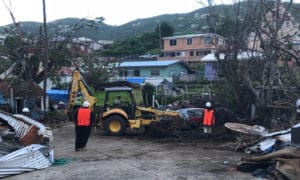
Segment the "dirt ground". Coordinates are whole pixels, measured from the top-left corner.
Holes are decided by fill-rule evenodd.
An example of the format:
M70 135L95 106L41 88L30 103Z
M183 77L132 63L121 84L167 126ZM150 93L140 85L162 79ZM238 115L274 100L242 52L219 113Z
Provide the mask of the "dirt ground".
M247 154L237 152L213 149L214 145L212 142L194 142L170 141L162 139L151 138L140 135L128 135L120 137L115 137L105 136L101 130L93 130L93 131L88 143L88 151L74 152L74 127L71 122L67 122L60 128L53 129L54 143L55 147L55 159L66 160L66 164L52 166L45 169L4 178L8 180L22 180L24 179L37 180L45 179L50 180L68 179L72 180L83 179L101 179L105 180L112 179L160 179L165 180L172 179L186 179L190 180L195 179L214 179L218 180L235 179L241 180L246 179L256 179L251 174L239 172L236 168L236 163Z

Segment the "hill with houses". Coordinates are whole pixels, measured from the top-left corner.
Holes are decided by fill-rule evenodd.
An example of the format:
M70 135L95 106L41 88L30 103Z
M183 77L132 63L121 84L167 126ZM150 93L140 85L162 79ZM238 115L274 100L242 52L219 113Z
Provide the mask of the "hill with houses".
M207 21L207 15L209 11L208 7L200 8L194 11L188 13L176 14L166 14L149 18L139 19L135 20L119 26L114 26L106 24L102 22L92 22L91 20L74 18L67 18L54 21L48 23L49 34L53 36L59 34L63 34L67 32L76 25L86 25L91 28L85 28L77 31L75 36L79 37L84 36L91 39L96 40L115 40L113 41L123 40L129 37L140 35L145 32L149 32L154 31L155 27L157 27L159 22L166 22L174 27L175 35L192 34L201 33L205 33L209 32ZM36 22L21 22L21 30L25 33L39 34L39 27L43 24ZM294 3L291 9L291 13L295 18L296 22L300 22L300 14L299 12L300 4ZM214 10L221 12L226 12L226 9L228 9L233 5L217 5L219 6L214 6ZM5 27L0 27L0 33L5 33L4 31ZM11 25L6 26L11 28Z

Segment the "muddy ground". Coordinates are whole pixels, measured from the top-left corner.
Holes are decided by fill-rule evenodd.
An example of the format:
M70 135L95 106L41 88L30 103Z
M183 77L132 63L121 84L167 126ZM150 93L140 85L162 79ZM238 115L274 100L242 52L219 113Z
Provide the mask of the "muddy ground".
M55 148L55 160L66 160L66 164L52 166L45 169L4 178L10 180L21 180L26 179L35 180L48 179L46 180L71 179L83 179L87 180L92 179L102 179L106 180L111 179L159 179L163 180L174 179L206 179L214 179L218 180L235 179L241 180L246 179L255 179L251 174L239 172L236 168L236 163L247 154L225 150L217 150L221 143L215 144L206 140L190 141L183 139L155 138L142 135L130 134L120 137L115 137L105 136L101 130L93 130L93 131L88 143L88 151L74 152L74 127L71 122L67 122L62 126L53 130Z

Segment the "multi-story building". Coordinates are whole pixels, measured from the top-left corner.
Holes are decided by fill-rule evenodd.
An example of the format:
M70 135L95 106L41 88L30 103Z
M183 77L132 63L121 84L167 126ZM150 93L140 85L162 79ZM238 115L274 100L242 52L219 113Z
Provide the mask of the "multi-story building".
M182 60L187 63L200 62L202 57L203 57L208 54L212 53L216 51L216 49L221 48L224 46L224 39L220 35L214 34L193 34L191 35L187 35L168 37L164 37L163 40L163 44L162 57L159 58L159 60L166 60L171 59Z
M292 45L293 48L298 51L300 50L300 36L299 25L295 20L295 19L291 13L287 11L287 9L281 5L276 3L273 9L269 11L266 15L266 17L262 23L261 21L261 30L257 33L253 32L249 35L248 40L248 46L250 49L257 50L261 50L261 40L266 41L265 42L265 43L269 43L269 41L275 38L279 42L283 44L287 44ZM261 37L261 39L259 38L258 33ZM276 36L275 37L274 32L276 32ZM278 28L279 29L275 29L274 27Z

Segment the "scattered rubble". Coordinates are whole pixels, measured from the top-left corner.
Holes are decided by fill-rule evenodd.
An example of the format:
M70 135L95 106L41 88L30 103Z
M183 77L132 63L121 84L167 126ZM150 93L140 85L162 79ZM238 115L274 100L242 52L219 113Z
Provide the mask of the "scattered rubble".
M300 148L294 147L288 147L283 149L261 156L246 158L242 158L242 160L237 166L240 171L247 172L252 172L253 176L264 178L268 178L275 177L275 179L279 179L296 180L300 179Z
M300 123L293 126L293 127L286 130L278 131L270 133L262 126L255 125L251 126L243 124L235 123L226 123L225 126L231 130L246 134L252 135L256 135L258 140L253 143L249 144L244 150L246 153L251 154L260 155L249 158L242 158L241 162L237 166L240 171L247 172L251 172L254 176L258 177L267 178L275 177L275 179L284 179L293 180L300 179L300 150L298 133L297 133L300 126Z
M163 142L173 142L178 143L182 142L191 143L203 143L203 147L210 149L236 150L242 150L248 154L265 155L276 153L288 148L293 148L298 151L296 147L291 147L292 143L292 128L285 130L270 133L265 127L257 125L252 126L238 123L238 118L229 110L223 107L216 107L217 122L213 129L213 137L208 139L204 136L201 123L191 125L185 118L173 118L169 119L165 117L159 122L155 122L148 127L145 138L149 138ZM0 118L2 125L0 128L0 134L3 140L0 143L0 177L3 177L44 168L51 166L54 162L52 138L52 133L50 129L45 127L45 125L55 128L59 127L67 121L66 115L62 115L63 110L59 109L47 114L41 123L23 115L14 115L0 111ZM288 164L292 169L296 167L288 163L298 163L298 156L295 160L285 159L281 161L277 158L266 161L256 162L252 159L247 159L243 158L240 164L238 164L238 169L245 172L252 172L254 176L265 177L276 176L274 172L282 172L281 175L288 173L279 168L283 163ZM177 110L181 108L188 108L201 107L200 103L196 106L190 102L177 102L169 106L170 109ZM288 174L298 178L299 176L297 168L294 172ZM24 162L26 158L33 158L29 161Z
M4 177L25 172L32 171L45 168L50 166L54 160L53 140L52 131L39 122L26 116L19 114L10 114L4 111L0 111L1 134L0 151L0 177Z
M51 157L47 157L49 156L47 146L45 146L37 144L34 144L27 146L12 152L0 158L0 177L3 177L11 175L23 173L25 172L37 170L46 168L50 166L52 161L50 161Z

